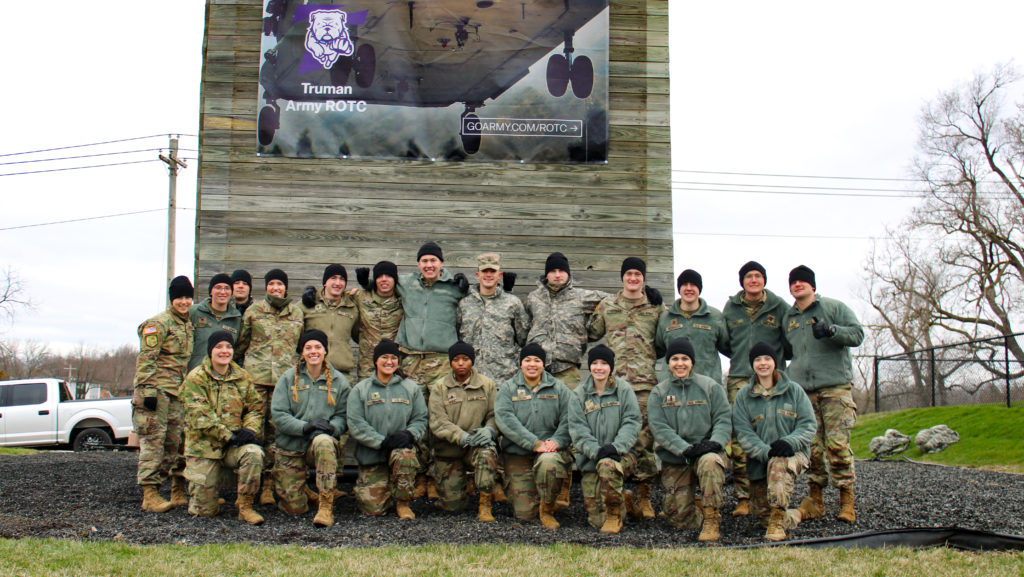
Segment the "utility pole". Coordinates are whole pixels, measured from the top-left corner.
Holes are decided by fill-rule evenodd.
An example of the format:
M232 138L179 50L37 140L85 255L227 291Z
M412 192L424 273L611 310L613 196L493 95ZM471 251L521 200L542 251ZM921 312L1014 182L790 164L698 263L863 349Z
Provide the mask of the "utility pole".
M169 174L169 192L167 262L167 285L169 285L174 276L175 250L176 206L176 180L178 167L187 168L186 164L177 158L178 146L178 138L169 135L169 156L159 155L159 159L168 164Z

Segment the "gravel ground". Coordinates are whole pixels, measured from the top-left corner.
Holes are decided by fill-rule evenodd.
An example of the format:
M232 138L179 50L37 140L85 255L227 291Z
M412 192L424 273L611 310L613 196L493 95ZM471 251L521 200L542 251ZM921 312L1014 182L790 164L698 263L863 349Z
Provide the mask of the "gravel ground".
M496 524L482 524L475 520L475 509L458 514L437 511L425 498L412 503L416 521L400 521L393 515L375 519L358 514L351 495L335 502L336 525L325 529L312 526L312 513L289 517L273 507L256 507L267 520L262 526L250 526L236 519L233 490L225 489L222 494L228 501L219 517L191 518L182 507L161 515L141 511L141 489L135 485L136 454L127 452L44 452L22 456L0 456L0 538L36 537L128 542L138 544L167 543L187 544L241 542L336 547L353 547L442 543L525 543L538 545L564 542L595 546L621 546L665 548L696 545L697 531L676 532L659 519L628 524L620 534L606 537L587 525L578 483L573 485L572 508L556 515L563 528L551 533L536 522L522 524L513 519L508 504L495 504ZM797 539L844 535L866 531L913 527L956 527L1016 535L1024 534L1024 475L896 462L863 462L857 462L857 522L852 525L835 520L839 495L833 488L826 491L827 518L803 522L790 536ZM751 517L734 518L729 515L735 503L731 486L726 486L721 545L763 543L763 531ZM796 504L806 494L806 484L800 482L794 497ZM344 478L340 487L351 494L353 478ZM656 493L656 508L660 503L660 493Z

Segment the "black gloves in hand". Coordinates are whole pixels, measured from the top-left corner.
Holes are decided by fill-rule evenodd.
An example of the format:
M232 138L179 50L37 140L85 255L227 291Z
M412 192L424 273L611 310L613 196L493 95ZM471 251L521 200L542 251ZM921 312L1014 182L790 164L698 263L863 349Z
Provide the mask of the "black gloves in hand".
M302 433L307 436L311 435L316 428L316 427L312 421L305 424L302 429Z
M616 448L612 444L608 444L599 448L596 456L596 460L599 461L606 458L609 458L617 462L620 460L620 456Z
M466 277L463 273L456 273L453 277L453 281L456 285L460 291L460 292L464 294L468 292L469 287L469 283Z
M721 452L723 448L721 444L715 441L710 440L706 440L701 443L705 446L702 454L711 453L716 453Z
M816 317L812 317L813 323L812 328L812 332L815 339L831 338L835 334L834 327L829 326L825 322L820 320Z
M783 457L787 458L792 457L796 454L793 449L786 441L780 439L771 443L770 450L768 454L769 458L778 457Z
M143 407L150 411L154 411L157 409L158 401L157 397L153 396L148 397L143 397Z
M301 301L304 306L311 309L316 306L316 300L317 290L314 286L310 285L311 286L306 286L302 294Z
M382 449L388 451L396 449L409 449L413 448L415 440L412 434L406 430L400 430L387 435L382 443Z
M316 418L311 421L314 425L316 429L326 434L334 435L334 428L332 424L326 419L322 418Z
M509 292L514 288L517 277L517 273L510 271L502 272L502 287L504 291Z
M257 443L257 438L255 434L252 430L245 428L241 428L233 433L229 443L232 446L242 446L248 444Z
M687 460L692 461L698 458L702 453L700 453L700 446L703 441L691 444L688 448L684 450L683 455Z
M663 303L663 299L661 293L656 288L649 286L645 286L644 291L647 298L650 303L655 306L659 306Z
M716 453L722 451L722 446L720 443L706 439L705 439L691 445L683 454L688 460L693 461L708 453Z
M366 267L357 267L355 273L356 271L356 278L358 283L362 288L366 290L370 290L369 279L370 269Z

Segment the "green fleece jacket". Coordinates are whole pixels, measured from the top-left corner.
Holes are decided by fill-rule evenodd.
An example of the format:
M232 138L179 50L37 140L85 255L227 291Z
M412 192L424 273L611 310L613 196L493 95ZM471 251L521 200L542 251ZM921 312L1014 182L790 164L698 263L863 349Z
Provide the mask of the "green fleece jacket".
M375 375L358 383L349 394L346 417L351 437L357 441L355 456L358 465L370 465L388 462L389 455L380 448L387 434L402 430L408 430L416 440L422 439L428 427L428 410L419 386L416 382L396 375L392 376L388 383L381 383Z
M655 342L658 357L664 356L669 342L677 338L687 337L695 348L694 372L708 377L717 382L722 383L722 374L720 352L729 355L729 336L723 314L700 298L698 309L687 318L680 309L681 299L677 299L669 309L661 313L656 329ZM666 366L661 377L669 377Z
M207 356L207 345L210 335L219 330L225 330L231 334L234 341L238 340L242 319L242 314L235 306L233 299L228 303L227 310L218 317L210 307L210 296L199 303L191 307L189 311L189 319L193 326L194 334L194 344L187 371L190 371L201 364Z
M851 384L853 380L852 358L849 348L859 346L864 338L864 331L851 309L838 300L815 295L814 301L802 313L795 305L789 308L784 317L785 337L794 356L786 373L806 391L810 392L827 387ZM834 329L834 334L830 337L819 339L814 338L812 328L815 317Z
M724 387L704 375L692 374L688 377L665 379L652 391L648 400L648 420L656 445L656 452L663 462L675 464L687 464L683 452L692 445L704 439L718 442L723 448L729 442L732 434L731 411Z
M776 372L779 380L767 396L754 391L754 379L740 390L735 399L733 410L733 431L747 457L747 469L750 480L754 481L766 478L771 442L782 439L795 451L809 457L811 443L817 431L816 419L808 397L801 387L792 381L783 373Z
M526 381L521 371L502 385L495 400L495 418L499 430L503 435L501 445L504 452L516 455L533 455L536 442L552 439L558 443L559 450L568 449L570 442L568 415L571 392L563 382L545 371L537 388L533 391Z
M447 352L450 347L458 341L456 322L458 304L463 295L454 282L453 275L443 267L440 277L429 286L424 284L422 274L418 272L402 275L396 289L401 300L404 312L396 339L397 343L408 350L420 352Z
M276 429L275 445L283 450L295 452L306 451L312 438L304 434L302 430L305 425L314 419L321 418L328 420L334 428L332 435L337 438L346 431L346 418L347 400L351 387L346 377L327 362L326 370L314 381L307 372L306 365L302 362L299 368L293 367L283 374L275 387L271 403L271 416ZM331 375L330 389L327 383L327 370ZM329 403L329 398L333 399L333 404Z
M613 444L620 455L628 453L636 443L642 424L642 416L635 393L627 382L619 378L612 378L602 393L598 394L595 390L593 376L588 376L587 380L574 390L569 409L569 427L573 445L576 449L576 463L578 471L596 471L598 449L607 444Z
M741 290L730 298L725 305L722 312L727 326L729 344L727 356L731 357L729 377L750 377L754 374L751 368L748 357L750 347L759 342L766 342L776 350L779 359L777 368L781 370L785 368L784 360L792 357L785 348L782 320L788 307L787 302L765 288L766 301L752 319L747 315L742 298L745 293Z

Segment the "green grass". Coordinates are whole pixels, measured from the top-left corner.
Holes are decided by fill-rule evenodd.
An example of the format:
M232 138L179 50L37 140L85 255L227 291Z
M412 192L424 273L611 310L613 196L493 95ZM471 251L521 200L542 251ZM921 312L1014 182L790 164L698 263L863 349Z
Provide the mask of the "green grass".
M118 543L88 543L76 541L27 539L23 540L0 540L0 574L7 576L93 575L200 576L262 576L305 577L378 575L392 577L539 575L577 576L641 575L645 577L722 576L836 577L883 576L1011 575L1024 576L1024 553L972 553L940 548L913 550L902 548L868 550L779 548L769 549L731 550L708 548L688 548L672 550L599 549L563 544L544 547L512 545L393 547L357 549L313 549L296 546L256 546L244 544L189 546L185 545L135 546Z
M861 458L869 458L873 456L868 447L872 438L883 435L886 429L895 428L912 439L920 430L940 424L945 424L960 434L960 441L942 452L928 454L921 453L913 444L902 454L911 459L956 466L973 467L997 470L1024 473L1024 406L1019 405L1008 408L1003 405L979 405L940 407L861 415L852 434L852 444L855 454Z
M35 450L27 448L15 447L0 447L0 455L19 455L32 454L38 452Z

